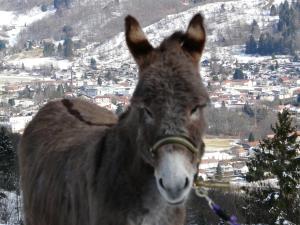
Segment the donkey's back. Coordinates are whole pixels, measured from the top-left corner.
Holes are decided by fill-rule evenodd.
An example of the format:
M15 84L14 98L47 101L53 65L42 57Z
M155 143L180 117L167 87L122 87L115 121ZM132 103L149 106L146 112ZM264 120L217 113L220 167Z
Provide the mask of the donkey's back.
M101 148L101 138L104 134L107 127L116 123L117 120L114 114L94 104L78 99L62 99L64 100L50 102L43 107L29 124L25 130L21 142L19 151L21 178L21 182L24 198L24 205L26 225L45 225L47 220L47 225L67 224L88 224L89 202L88 190L91 182L89 172L93 170L94 161L96 153L94 149Z

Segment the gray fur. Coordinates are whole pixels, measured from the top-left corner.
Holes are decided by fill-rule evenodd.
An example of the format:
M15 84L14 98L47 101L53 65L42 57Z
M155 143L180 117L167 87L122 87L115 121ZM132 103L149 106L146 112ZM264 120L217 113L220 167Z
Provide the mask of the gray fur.
M157 187L154 173L161 161L161 157L165 151L178 151L185 156L189 164L186 168L195 168L203 153L203 146L202 135L205 125L202 109L204 105L209 99L198 72L198 64L195 60L192 46L198 43L194 40L192 44L186 43L186 49L181 48L186 36L182 33L176 33L165 40L158 48L152 49L145 39L142 43L135 43L128 35L131 31L131 26L138 26L137 22L130 18L126 20L127 33L127 40L130 51L134 53L140 68L138 84L131 100L131 104L127 111L118 119L111 113L93 104L77 99L56 101L48 103L38 113L27 127L21 141L19 152L22 190L23 189L25 218L26 225L177 225L183 225L185 220L185 204L172 206L163 198ZM190 137L199 149L199 153L194 155L182 146L172 145L167 147L162 146L154 157L149 152L149 148L161 137L165 135L179 135L184 134ZM200 106L196 114L191 115L196 104ZM191 21L202 23L202 17ZM199 41L198 45L204 45L203 39ZM203 52L196 52L197 57ZM203 47L194 49L202 51ZM138 45L143 44L144 48Z

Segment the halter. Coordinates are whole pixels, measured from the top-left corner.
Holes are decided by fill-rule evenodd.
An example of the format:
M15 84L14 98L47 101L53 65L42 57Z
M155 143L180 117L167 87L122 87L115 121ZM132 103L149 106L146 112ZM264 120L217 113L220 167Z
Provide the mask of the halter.
M170 136L164 137L160 139L156 142L154 144L149 150L149 151L153 156L155 153L161 146L169 144L176 144L180 145L184 147L194 154L198 154L198 149L194 143L190 140L190 138L184 135L173 135L175 136ZM205 198L208 204L212 211L228 224L231 225L239 225L238 221L237 223L237 218L233 215L228 217L228 213L227 215L224 210L222 210L220 206L214 203L212 199L208 196L207 190L201 187L196 187L195 183L194 185L194 189L197 196L200 197Z
M194 154L196 154L198 153L198 149L196 145L190 140L190 138L184 135L181 135L177 136L168 136L158 140L149 150L149 151L153 156L155 153L161 146L169 144L177 144L183 146Z

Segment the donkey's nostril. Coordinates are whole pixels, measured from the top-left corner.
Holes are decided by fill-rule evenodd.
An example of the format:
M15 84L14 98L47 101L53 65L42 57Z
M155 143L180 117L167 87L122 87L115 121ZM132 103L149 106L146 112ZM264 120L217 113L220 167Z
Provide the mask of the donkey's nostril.
M184 187L184 189L188 187L189 183L189 180L186 176Z
M162 178L160 178L159 181L160 186L164 189L165 189L165 186L164 186Z

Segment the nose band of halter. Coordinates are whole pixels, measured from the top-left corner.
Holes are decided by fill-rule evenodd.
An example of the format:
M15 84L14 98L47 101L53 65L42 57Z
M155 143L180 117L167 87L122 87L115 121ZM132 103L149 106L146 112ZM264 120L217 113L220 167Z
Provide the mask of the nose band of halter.
M198 149L194 143L190 141L188 137L184 136L171 136L167 137L160 139L149 149L150 153L154 154L161 146L169 144L177 144L183 146L194 154L196 154L198 153Z

